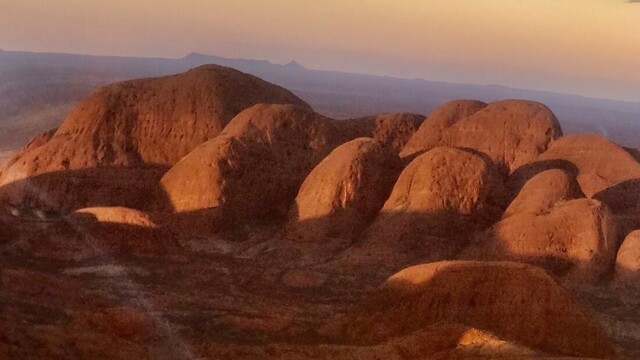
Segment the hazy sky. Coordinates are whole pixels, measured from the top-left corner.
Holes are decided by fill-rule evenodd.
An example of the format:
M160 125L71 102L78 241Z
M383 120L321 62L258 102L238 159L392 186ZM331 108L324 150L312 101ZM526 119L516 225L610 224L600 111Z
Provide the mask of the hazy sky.
M0 0L0 48L7 50L43 51L119 55L181 57L193 51L229 57L257 58L282 63L295 59L307 67L470 83L497 84L640 101L640 4L621 0L243 0Z

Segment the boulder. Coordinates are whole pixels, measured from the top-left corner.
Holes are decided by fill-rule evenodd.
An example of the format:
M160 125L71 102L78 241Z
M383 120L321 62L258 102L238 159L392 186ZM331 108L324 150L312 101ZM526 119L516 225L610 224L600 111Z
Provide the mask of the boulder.
M391 147L396 153L400 152L409 140L418 129L426 118L422 115L407 113L387 113L383 114L348 120L340 120L336 121L336 125L340 130L345 141L361 137L369 137L379 141Z
M331 121L304 107L289 105L274 105L260 104L247 109L234 118L219 136L199 146L170 169L163 177L161 183L169 199L179 225L183 224L189 227L203 227L197 231L219 231L222 227L262 219L277 219L286 217L301 184L314 167L337 145L336 131Z
M616 270L614 280L615 283L624 287L628 287L640 291L640 230L635 230L628 235L624 240L618 251L616 261Z
M431 113L416 132L409 140L401 151L400 157L410 160L429 149L437 147L445 141L444 136L447 129L459 121L468 117L485 108L488 104L480 101L463 99L451 101L440 106Z
M547 212L542 214L526 213L515 214L497 223L485 232L478 234L460 256L465 259L492 260L506 260L531 263L542 267L558 276L562 276L570 279L594 283L613 270L618 243L615 219L608 208L599 201L587 199L578 199L558 204Z
M458 323L487 330L504 339L511 340L551 354L602 358L614 356L614 349L597 322L542 270L530 265L507 262L452 261L419 265L405 269L392 276L382 285L344 315L330 322L319 330L321 334L354 344L375 344L410 334L438 323Z
M401 157L406 158L439 146L446 146L473 149L487 155L496 165L502 173L509 174L522 165L536 160L548 147L551 142L562 135L562 130L554 114L544 105L536 102L517 100L504 100L487 105L477 102L463 102L445 104L442 109L437 109L419 129L401 153Z
M490 161L481 156L469 151L445 147L438 147L417 157L404 169L393 188L391 194L373 223L365 232L363 238L345 253L344 257L361 265L366 264L395 267L418 261L433 261L449 259L460 250L466 239L466 235L476 230L485 228L500 218L503 209L505 198L502 178Z
M579 198L583 196L574 176L562 169L550 169L542 172L534 176L525 184L504 213L502 218L506 218L516 214L521 214L525 213L539 215L550 211L556 204Z
M347 244L370 224L382 207L390 192L402 168L398 157L391 148L371 138L359 138L338 147L316 166L303 183L296 198L290 217L286 238L302 241L312 241L321 242L327 238L344 238Z
M540 161L567 161L575 165L578 171L577 180L583 192L587 197L599 200L605 203L616 213L625 212L640 212L640 164L623 148L599 135L591 134L578 134L564 137L555 142L545 153L540 156Z

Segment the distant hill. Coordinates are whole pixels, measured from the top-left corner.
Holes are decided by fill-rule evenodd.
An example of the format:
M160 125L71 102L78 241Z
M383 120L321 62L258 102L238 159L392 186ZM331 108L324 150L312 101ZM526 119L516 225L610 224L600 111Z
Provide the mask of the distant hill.
M640 102L628 102L588 98L571 95L516 89L492 85L486 86L427 81L419 79L406 79L309 69L294 61L281 65L262 60L231 59L195 53L179 59L118 57L0 51L0 151L21 147L32 135L57 126L76 102L88 95L98 87L112 82L135 78L148 77L179 73L204 64L216 64L235 68L287 88L308 102L319 112L335 118L349 118L385 112L400 111L428 114L437 106L452 99L469 98L489 102L507 98L522 98L543 102L556 113L566 133L583 132L598 132L625 146L640 147Z

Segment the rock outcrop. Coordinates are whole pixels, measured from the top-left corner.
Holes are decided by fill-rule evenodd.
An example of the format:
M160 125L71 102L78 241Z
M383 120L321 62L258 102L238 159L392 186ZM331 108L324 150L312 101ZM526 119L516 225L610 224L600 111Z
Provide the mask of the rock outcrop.
M439 146L446 146L473 149L489 156L502 173L509 174L521 165L534 161L546 150L551 142L563 134L556 117L546 106L535 102L519 100L506 100L492 103L486 106L478 102L462 102L446 104L429 116L401 153L401 157L406 158Z
M423 115L412 114L408 113L387 113L378 115L348 120L340 120L336 121L336 126L340 129L345 140L354 139L360 137L371 137L391 147L397 153L401 151L405 145L422 124L425 119Z
M613 270L618 242L615 221L609 209L599 201L587 199L579 199L556 205L548 212L538 215L531 213L515 214L497 223L489 229L478 235L464 251L462 257L467 259L488 260L508 260L536 264L559 276L594 283Z
M327 238L343 238L347 244L371 223L384 204L402 168L399 158L389 146L370 138L359 138L340 146L330 153L306 178L299 191L292 210L287 231L287 238L302 241L314 241L321 242Z
M556 204L579 198L583 196L574 176L561 169L550 169L542 172L534 176L525 184L504 213L502 218L506 218L516 214L523 214L525 213L537 215L550 211Z
M409 140L401 151L400 156L409 160L422 153L430 149L437 147L446 142L445 135L447 130L457 122L466 118L485 108L488 104L475 100L455 100L439 106L430 114L417 131Z
M616 262L616 271L614 281L618 285L634 289L640 292L640 230L637 230L630 233L624 240L618 251Z
M324 326L319 332L351 343L364 344L378 343L412 333L437 323L459 323L487 330L499 336L552 354L603 358L612 356L614 351L604 332L591 316L570 298L568 293L555 283L543 270L529 265L506 262L473 262L456 261L426 264L407 268L394 275L343 316Z
M179 75L122 82L102 88L76 106L54 134L46 134L35 139L12 162L0 175L0 198L17 205L52 208L70 211L87 206L122 205L145 208L144 200L134 194L144 193L143 198L157 198L157 194L149 192L156 189L158 180L168 168L198 145L216 136L237 113L257 103L287 103L309 108L307 104L285 89L268 83L256 77L228 68L212 65L207 65ZM117 181L113 173L118 173L125 181ZM133 196L137 201L127 200Z
M70 261L81 261L97 257L119 254L165 254L173 246L172 239L160 234L155 223L151 220L147 214L137 210L120 207L105 207L81 209L72 214L54 221L44 229L25 239L20 240L16 245L18 249L36 257L55 260Z
M266 218L282 218L286 215L303 181L311 171L337 144L336 130L331 121L304 107L289 105L272 105L260 104L247 109L234 118L219 136L199 146L168 171L161 182L180 223L190 226L204 226L203 231L218 231L223 226Z
M585 134L577 134L564 137L555 142L545 153L540 156L540 161L567 161L575 165L578 171L577 179L583 192L587 197L596 199L605 203L615 212L640 212L640 164L623 148L599 135Z
M469 233L489 226L501 216L506 198L502 178L491 162L483 157L468 151L440 146L417 157L404 169L393 188L391 194L373 223L366 231L363 240L354 245L344 256L358 262L370 263L380 267L403 265L417 261L433 261L449 259L458 251Z

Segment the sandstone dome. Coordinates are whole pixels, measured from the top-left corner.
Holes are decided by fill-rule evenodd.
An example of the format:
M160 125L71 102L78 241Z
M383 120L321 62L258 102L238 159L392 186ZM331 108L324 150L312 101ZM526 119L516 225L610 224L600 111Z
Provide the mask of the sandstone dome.
M347 120L340 120L336 121L336 126L343 132L343 136L348 140L360 137L371 137L391 147L396 153L400 152L409 140L418 129L426 118L422 115L407 113L386 113L373 116Z
M366 230L362 240L357 243L344 254L344 258L379 266L391 266L404 265L417 261L433 261L449 259L459 250L467 234L476 230L486 228L499 218L502 213L505 200L504 184L501 176L489 160L470 151L446 147L438 147L418 156L403 170L393 188L391 194L371 226Z
M12 203L68 210L89 206L110 205L124 205L143 208L142 199L136 193L149 193L147 189L155 189L163 172L198 145L216 136L237 113L257 103L287 103L309 108L307 104L285 89L233 69L214 65L206 65L178 75L121 82L103 87L77 105L54 133L37 139L14 159L11 165L0 173L0 197ZM92 191L73 191L90 187ZM146 198L157 198L154 193ZM119 176L111 176L120 170ZM122 178L129 181L117 181Z
M291 212L287 233L287 238L303 241L321 241L326 238L344 238L347 243L357 235L374 219L386 200L402 168L399 158L391 147L371 138L358 138L342 145L335 149L313 169L300 188Z
M194 220L203 219L205 225L215 232L222 226L253 219L285 217L303 181L315 166L332 150L338 145L336 131L332 121L317 114L305 107L290 105L278 105L258 104L242 112L233 119L219 136L199 146L172 167L163 177L161 183L168 196L172 210Z
M594 283L613 270L618 243L616 221L607 206L598 201L589 199L578 199L558 204L543 214L527 213L515 214L497 223L482 233L477 235L461 256L466 259L485 260L505 260L531 263L542 267L556 275L576 280Z
M325 325L319 332L323 334L352 343L361 344L377 343L412 333L437 323L458 323L490 331L499 336L552 354L591 357L611 357L614 351L604 332L593 318L541 269L530 265L507 262L483 262L453 261L426 264L407 268L394 275L343 316Z
M539 173L526 182L515 198L510 204L503 214L503 218L518 214L526 213L538 215L550 211L556 204L583 197L575 177L565 170L561 169L550 169Z
M578 134L564 137L554 142L548 150L540 156L540 161L566 161L576 166L578 173L577 179L584 194L588 197L596 199L605 203L615 212L631 212L640 211L640 164L626 151L618 145L599 135L589 134Z
M616 262L615 282L620 285L640 291L640 230L635 230L628 235L624 240L618 251Z
M509 174L521 165L534 161L546 150L552 141L563 135L556 116L544 105L536 102L520 100L505 100L486 105L479 102L457 102L445 104L443 108L435 110L433 115L429 116L401 153L401 158L410 157L438 146L446 146L473 149L489 156L502 173Z
M400 157L411 159L429 149L440 146L444 141L443 137L447 129L459 121L468 117L485 108L488 104L480 101L463 99L461 100L455 100L441 105L429 114L427 118L418 129L415 135L410 138L400 153Z

